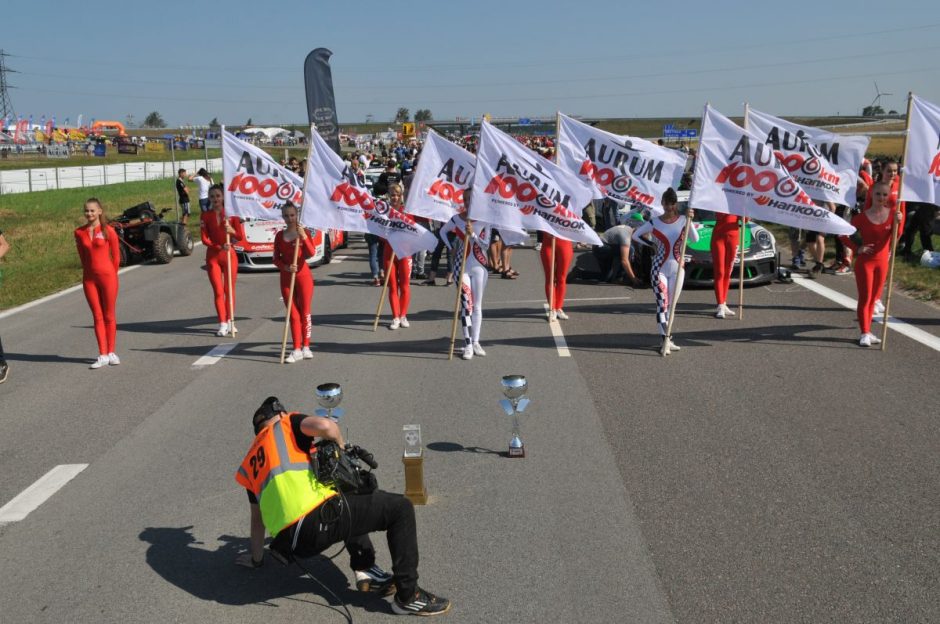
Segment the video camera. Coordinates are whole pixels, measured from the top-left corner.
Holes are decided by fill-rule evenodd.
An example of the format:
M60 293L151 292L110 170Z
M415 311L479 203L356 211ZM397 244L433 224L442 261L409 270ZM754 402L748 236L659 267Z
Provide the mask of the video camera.
M378 465L372 453L356 445L348 445L343 449L333 440L320 440L311 447L310 456L311 466L318 481L345 493L367 494L377 490L377 481L371 470L377 469Z

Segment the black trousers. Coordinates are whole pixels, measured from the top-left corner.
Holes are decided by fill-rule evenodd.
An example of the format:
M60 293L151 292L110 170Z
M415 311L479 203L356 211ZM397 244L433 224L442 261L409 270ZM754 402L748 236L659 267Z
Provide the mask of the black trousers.
M934 251L931 238L934 221L937 213L938 207L932 204L916 202L907 202L907 223L900 243L904 253L911 254L915 235L919 234L920 240L923 250Z
M293 555L300 558L316 555L336 543L345 542L350 551L352 569L365 569L374 564L374 550L367 533L385 531L392 562L392 572L396 583L397 595L401 601L411 600L416 590L418 577L418 552L415 517L413 503L402 495L377 490L370 494L358 494L333 497L302 519ZM278 534L271 546L283 552L284 541L289 552L296 524ZM287 539L281 540L283 534Z

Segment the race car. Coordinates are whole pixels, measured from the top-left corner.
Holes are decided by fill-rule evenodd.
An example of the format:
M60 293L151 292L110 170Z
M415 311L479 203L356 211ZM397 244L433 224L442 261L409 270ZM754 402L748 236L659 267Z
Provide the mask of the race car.
M279 220L248 219L243 222L245 240L234 245L240 270L276 270L273 261L274 240L276 233L284 228L284 222ZM316 253L306 261L311 266L330 263L333 251L346 245L345 231L329 229L324 237L324 232L307 228L308 235L313 237Z

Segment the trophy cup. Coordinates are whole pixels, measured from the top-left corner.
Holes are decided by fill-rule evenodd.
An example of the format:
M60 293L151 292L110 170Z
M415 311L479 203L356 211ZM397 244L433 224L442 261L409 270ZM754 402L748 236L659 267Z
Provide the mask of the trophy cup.
M343 397L343 391L341 386L336 383L327 383L316 386L316 395L317 401L321 407L315 410L315 414L318 416L329 418L336 422L345 414L345 410L339 407Z
M501 382L502 392L506 398L499 401L507 416L512 417L512 437L509 443L508 457L525 457L524 443L521 439L519 419L519 415L524 412L530 401L525 395L528 385L526 378L521 375L508 375L502 377Z

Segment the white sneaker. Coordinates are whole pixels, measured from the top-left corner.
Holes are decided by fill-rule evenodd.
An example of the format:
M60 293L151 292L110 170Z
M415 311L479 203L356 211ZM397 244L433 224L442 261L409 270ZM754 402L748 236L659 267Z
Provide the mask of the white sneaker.
M726 305L727 304L722 304L722 306L724 310L724 314L727 316L735 316L736 314L733 309Z
M398 317L392 319L392 321L389 326L390 331L391 330L397 330L401 325L401 321Z
M400 324L402 328L409 328L410 324L406 316L402 316L400 319Z
M473 358L474 354L472 346L464 347L461 358L465 360L469 360Z
M868 336L871 344L874 345L881 344L882 340L876 336L876 335L870 332L867 334Z
M859 340L859 345L863 347L871 347L872 343L870 334L862 334Z
M662 340L660 349L660 353L662 356L666 356L670 354L670 346L669 348L670 342L666 336L662 336Z
M302 355L303 359L313 359L314 356L309 346L305 346L302 350Z
M555 311L557 318L561 320L569 320L569 316L561 309L559 309Z
M301 350L297 349L298 350L294 350L286 357L285 362L290 364L294 363L303 359L303 354Z
M670 338L668 340L670 353L672 351L680 351L681 347L677 346Z
M542 247L542 243L541 242L537 242L534 248L536 252L537 251L540 251Z
M874 305L874 314L879 315L883 315L885 311L885 307L880 299L877 299Z
M725 307L724 305L718 305L716 310L715 317L719 319L724 319L726 318L726 314Z
M116 353L112 352L108 354L108 363L113 366L120 365L120 360Z
M553 322L557 321L557 315L555 310L550 310L548 314L548 322Z
M90 365L90 369L98 369L109 365L109 359L108 355L99 355L95 362Z
M472 346L473 353L478 356L486 356L486 352L482 347L479 342L474 342Z
M220 337L225 336L229 333L229 326L227 322L222 322L224 323L220 323L219 327L216 333L216 335Z

